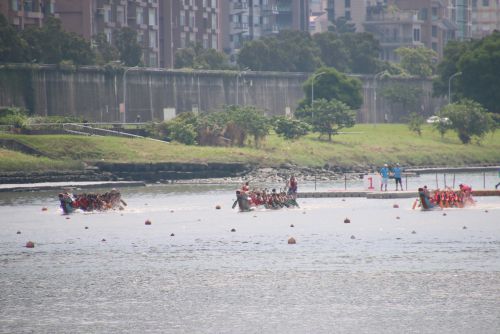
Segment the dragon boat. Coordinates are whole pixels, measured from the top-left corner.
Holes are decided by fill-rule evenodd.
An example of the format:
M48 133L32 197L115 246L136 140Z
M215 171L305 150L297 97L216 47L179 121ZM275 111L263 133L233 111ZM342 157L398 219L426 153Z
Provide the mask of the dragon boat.
M429 192L426 187L418 188L418 196L413 205L414 210L418 205L423 211L447 208L462 208L476 204L471 194L473 189L466 185L460 184L460 190L454 190L450 188L444 189L443 190L437 189Z
M238 204L239 211L244 212L250 211L258 208L262 208L275 210L283 208L287 208L300 207L296 200L296 193L277 192L274 188L270 194L266 190L260 191L250 191L236 190L236 199L232 206L233 210Z
M69 214L78 209L88 212L97 211L103 211L117 209L123 210L122 204L126 206L126 202L121 199L121 195L119 191L113 188L111 191L103 193L104 194L93 193L71 194L67 192L63 192L58 195L61 208L65 214Z

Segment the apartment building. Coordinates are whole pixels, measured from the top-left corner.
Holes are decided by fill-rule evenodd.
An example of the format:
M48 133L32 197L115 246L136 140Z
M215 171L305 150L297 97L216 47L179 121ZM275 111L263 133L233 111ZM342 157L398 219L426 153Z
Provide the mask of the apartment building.
M159 5L158 0L84 0L77 1L69 0L56 0L55 12L60 18L65 29L80 35L89 40L99 33L104 33L108 41L113 44L114 43L117 30L124 27L129 27L133 29L137 32L137 39L142 48L142 60L145 65L149 67L158 67L159 63L159 28L158 11Z
M160 16L160 67L173 68L175 61L174 56L177 49L185 47L193 43L199 43L205 48L212 48L222 52L220 2L228 2L225 0L164 0L160 2L159 10Z
M422 46L422 30L424 22L418 15L418 11L414 10L403 10L387 7L380 4L366 7L367 12L365 20L363 23L364 31L371 33L378 39L381 47L380 58L384 60L396 62L399 61L399 57L396 55L395 50L401 47L415 47Z
M54 15L55 13L54 8L55 0L2 0L0 3L0 13L4 15L9 23L21 30L27 27L32 26L41 27L44 19L47 15Z
M472 19L471 36L476 39L480 39L491 34L495 30L500 30L500 0L472 0Z
M309 31L309 0L227 0L221 2L221 28L223 51L231 55L231 59L234 60L237 53L246 41L256 40L263 36L275 34L284 29Z

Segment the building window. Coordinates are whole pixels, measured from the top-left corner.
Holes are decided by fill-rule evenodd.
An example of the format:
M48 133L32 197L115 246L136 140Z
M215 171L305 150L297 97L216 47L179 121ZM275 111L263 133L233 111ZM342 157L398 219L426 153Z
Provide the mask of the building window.
M151 30L150 32L149 30L149 44L150 48L157 48L157 35L156 31Z
M19 5L18 0L12 0L11 3L11 7L13 11L19 11Z
M426 21L428 18L428 9L426 8L422 8L421 10L420 8L419 14L419 16L418 14L420 20Z
M180 26L184 26L185 24L185 13L184 11L180 11L180 18L179 22Z
M157 57L156 53L151 53L149 56L149 66L152 67L157 67Z
M208 43L209 41L207 36L203 36L203 40L202 44L204 49L207 49L209 47Z
M351 1L349 0L345 0L345 8L350 8L351 6Z
M345 14L346 21L347 20L351 20L352 16L351 18L351 13L350 11L346 11Z
M136 20L138 25L140 25L144 24L144 12L142 7L137 7L136 10Z
M432 49L437 52L438 51L437 48L437 43L434 42L430 45L432 45Z
M211 25L212 29L216 29L218 27L217 20L217 15L216 13L212 13L212 23Z
M420 42L420 29L416 29L416 27L413 31L413 40L418 42L419 40Z
M117 9L117 22L123 25L125 22L124 8L122 6L118 6Z
M433 25L431 29L432 33L431 32L432 36L433 37L437 37L437 26L435 26Z
M483 7L488 7L489 5L489 0L482 0L482 3Z
M156 13L156 9L154 8L149 8L149 24L150 26L154 26L157 25Z
M438 8L436 7L432 7L432 19L435 20L437 19L438 15Z
M112 33L111 29L107 28L105 30L104 28L104 33L106 37L107 42L111 44L112 42Z
M186 36L185 32L181 32L180 37L180 46L181 48L185 48L186 46Z
M104 22L108 23L111 22L111 9L109 8L104 8L103 11L103 15L104 13L103 18Z
M195 14L194 12L190 12L189 15L189 26L191 27L195 27Z
M214 49L218 49L217 37L218 36L214 34L213 36L212 34L212 43L211 47Z

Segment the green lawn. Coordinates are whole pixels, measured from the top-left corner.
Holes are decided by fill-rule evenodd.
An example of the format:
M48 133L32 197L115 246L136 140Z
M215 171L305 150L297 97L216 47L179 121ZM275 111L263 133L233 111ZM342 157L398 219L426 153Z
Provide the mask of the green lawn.
M457 166L500 163L500 133L488 134L480 144L475 143L467 145L462 145L455 134L450 132L443 139L429 126L425 125L421 137L411 133L405 125L393 124L368 125L362 124L345 130L346 134L335 135L332 142L318 139L317 134L309 135L296 141L286 141L273 134L267 137L260 149L249 147L210 147L188 146L175 143L165 143L143 139L132 139L113 137L96 137L65 135L51 135L35 136L2 134L0 138L14 138L41 151L48 154L55 159L40 158L6 150L0 150L0 170L76 169L81 168L82 162L92 163L96 161L119 162L239 162L254 163L264 166L275 166L286 162L302 166L318 167L327 164L346 167L362 165L378 165L398 162L406 166Z

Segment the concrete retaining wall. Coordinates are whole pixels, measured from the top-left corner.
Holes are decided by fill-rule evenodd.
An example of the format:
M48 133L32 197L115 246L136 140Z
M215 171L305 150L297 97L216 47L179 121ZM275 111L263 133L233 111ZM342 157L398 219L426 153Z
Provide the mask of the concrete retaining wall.
M293 112L304 95L301 84L308 78L308 73L212 71L191 71L148 69L129 69L124 77L123 69L114 69L94 67L85 67L61 69L53 65L1 65L0 70L0 106L19 106L28 109L31 113L42 116L59 115L69 115L80 116L89 121L98 122L135 122L139 115L141 121L164 120L164 111L169 108L177 113L188 111L208 112L220 109L223 105L255 105L265 110L268 115L283 115L288 111ZM409 79L373 80L373 76L357 76L363 83L363 93L364 103L358 112L358 122L367 123L398 122L404 119L410 110L406 107L386 101L380 93L385 85L392 84L422 87L423 95L416 108L425 116L435 114L443 101L431 97L433 83L429 80ZM124 98L124 86L126 98L126 113L120 113L120 103ZM374 90L376 85L378 93L376 100Z

